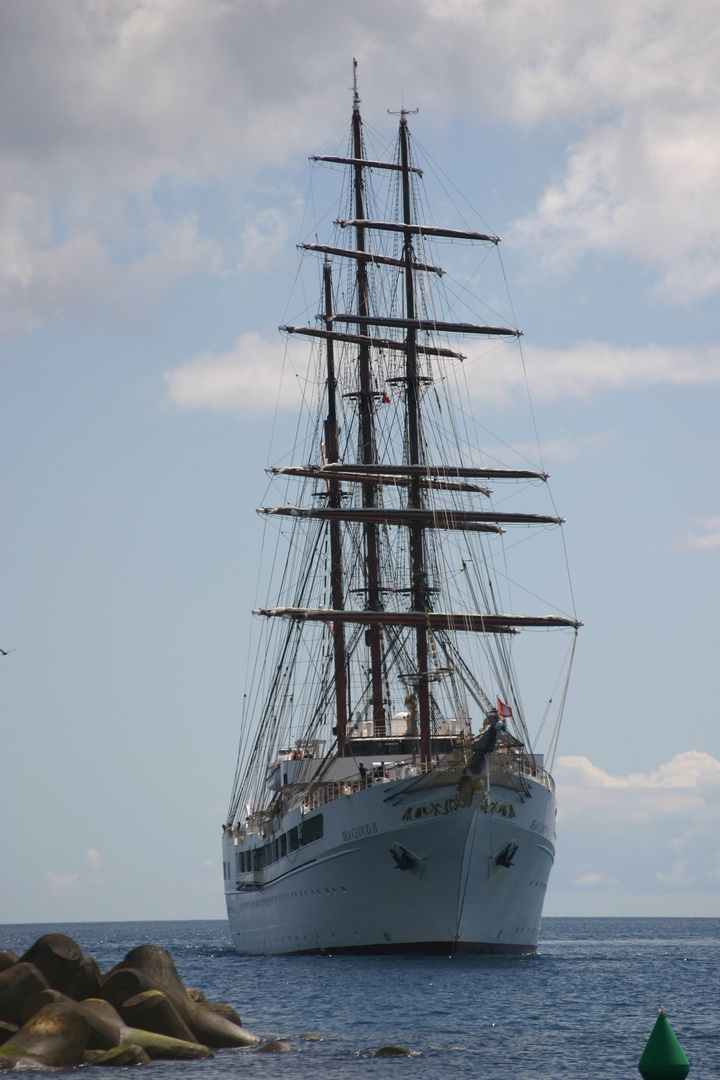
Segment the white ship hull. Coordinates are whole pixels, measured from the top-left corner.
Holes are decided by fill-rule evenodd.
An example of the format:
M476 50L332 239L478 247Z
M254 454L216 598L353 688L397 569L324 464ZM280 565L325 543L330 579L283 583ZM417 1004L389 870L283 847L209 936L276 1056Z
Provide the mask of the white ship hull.
M456 785L420 789L403 796L404 782L377 783L350 796L338 798L305 815L306 821L322 813L323 835L261 869L238 874L239 855L249 838L228 832L223 843L228 917L235 950L247 954L317 953L528 953L536 950L547 882L554 857L555 798L547 786L528 778L524 793L492 785L487 796L481 782L464 802ZM285 816L281 828L289 829L301 819L299 807ZM280 833L267 834L271 845Z

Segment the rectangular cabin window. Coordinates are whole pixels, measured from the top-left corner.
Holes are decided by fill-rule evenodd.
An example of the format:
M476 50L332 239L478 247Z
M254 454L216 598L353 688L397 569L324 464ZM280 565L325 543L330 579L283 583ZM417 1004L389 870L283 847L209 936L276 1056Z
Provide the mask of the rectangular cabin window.
M298 830L297 826L288 831L289 852L293 852L297 850L299 846Z
M259 848L254 851L254 867L255 871L262 870L263 866L263 848Z
M280 856L284 858L287 854L287 833L282 833L280 840Z
M323 838L323 814L317 814L304 819L302 825L302 833L300 842L303 846Z
M274 861L278 860L280 856L280 842L278 838L274 844Z

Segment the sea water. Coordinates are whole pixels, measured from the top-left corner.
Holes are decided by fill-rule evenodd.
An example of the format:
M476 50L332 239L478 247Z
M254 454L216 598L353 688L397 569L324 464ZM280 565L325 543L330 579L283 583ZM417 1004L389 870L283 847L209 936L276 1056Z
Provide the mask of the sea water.
M69 934L106 970L137 945L148 941L168 948L186 985L201 989L209 1000L230 1002L248 1028L265 1039L284 1038L294 1047L291 1053L259 1054L251 1050L217 1052L215 1058L198 1062L157 1062L147 1068L155 1080L258 1080L262 1078L396 1080L549 1080L559 1078L638 1078L637 1064L661 1004L691 1064L690 1080L720 1076L720 919L547 919L543 921L539 953L523 957L244 957L234 954L225 922L146 922L0 926L0 947L22 952L42 933L56 931ZM413 1056L397 1059L375 1058L374 1051L391 1043L405 1046ZM301 1040L305 1033L316 1033L322 1041Z

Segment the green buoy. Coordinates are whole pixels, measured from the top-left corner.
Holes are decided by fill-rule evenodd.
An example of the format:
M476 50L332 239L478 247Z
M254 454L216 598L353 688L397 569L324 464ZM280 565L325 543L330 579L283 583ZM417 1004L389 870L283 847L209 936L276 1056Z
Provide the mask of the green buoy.
M677 1039L666 1017L664 1008L660 1007L657 1019L638 1064L639 1071L644 1080L684 1080L690 1070L690 1064Z

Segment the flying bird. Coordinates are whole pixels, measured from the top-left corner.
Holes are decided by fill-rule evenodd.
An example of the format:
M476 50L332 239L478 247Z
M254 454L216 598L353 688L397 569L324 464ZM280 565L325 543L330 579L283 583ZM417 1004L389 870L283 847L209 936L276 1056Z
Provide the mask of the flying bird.
M8 650L7 651L0 648L0 653L4 656L8 655L11 652L16 650L15 648Z

